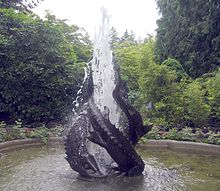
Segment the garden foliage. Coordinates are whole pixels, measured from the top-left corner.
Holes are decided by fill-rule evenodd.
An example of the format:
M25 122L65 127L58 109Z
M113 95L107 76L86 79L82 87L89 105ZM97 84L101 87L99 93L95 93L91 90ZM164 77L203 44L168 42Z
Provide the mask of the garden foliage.
M52 120L61 120L72 110L72 103L81 84L84 74L84 63L88 60L91 55L91 44L85 31L75 25L69 26L63 21L48 13L43 21L42 19L32 13L20 11L10 8L1 8L0 11L0 120L4 120L8 123L12 123L17 119L21 119L23 123L43 122L46 123Z

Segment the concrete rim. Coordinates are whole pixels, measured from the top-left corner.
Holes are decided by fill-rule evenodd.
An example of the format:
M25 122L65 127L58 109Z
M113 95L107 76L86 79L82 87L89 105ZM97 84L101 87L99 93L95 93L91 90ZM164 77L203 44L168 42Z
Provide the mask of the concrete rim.
M15 151L15 150L28 148L42 146L46 144L39 138L31 138L29 139L25 139L9 141L0 143L0 154L2 153L6 153L11 151ZM64 142L62 137L51 137L49 138L48 139L48 143L46 145L61 144Z
M183 141L167 140L148 140L145 144L140 144L136 147L146 150L171 150L184 152L188 152L201 154L205 154L220 155L220 145L216 145L201 143ZM17 140L0 143L0 153L4 153L21 149L45 145L42 141L41 139L35 138L33 139L27 139ZM64 140L64 138L60 137L52 137L48 139L48 145L58 144L63 144Z
M138 149L139 148L146 150L170 150L183 152L190 153L201 154L220 155L220 145L216 145L203 143L193 142L184 141L166 140L148 140L146 143L138 145Z

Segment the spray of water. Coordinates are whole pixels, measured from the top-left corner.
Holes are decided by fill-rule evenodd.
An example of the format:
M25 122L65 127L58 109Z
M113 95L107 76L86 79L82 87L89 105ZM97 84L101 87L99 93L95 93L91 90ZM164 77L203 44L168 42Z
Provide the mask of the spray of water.
M94 38L93 57L89 64L92 68L92 72L94 88L94 100L99 109L103 112L106 106L110 111L109 117L112 124L115 124L118 128L119 120L119 109L114 99L113 98L112 93L115 87L115 75L113 59L112 53L109 42L109 35L110 17L107 13L107 11L103 6L101 9L102 16L101 19L101 25L100 23L98 34L96 33ZM79 91L78 91L76 100L74 102L74 107L73 112L76 113L76 110L82 101L82 94L83 84ZM83 83L85 83L88 76L88 66L85 69L85 75Z
M116 85L115 82L115 75L113 59L113 55L110 47L109 40L110 17L107 13L107 11L103 6L101 9L101 25L100 23L98 34L96 33L94 38L93 57L90 63L92 68L92 73L94 88L94 92L93 96L95 104L96 104L102 113L104 113L107 107L109 112L109 118L112 124L116 125L116 127L119 127L119 116L120 118L118 107L114 99L113 98L112 93ZM91 143L90 148L90 152L95 151L95 155L98 162L101 166L109 166L113 161L107 152L102 148L96 145Z
M103 111L105 106L110 110L109 118L112 124L115 124L117 128L118 127L119 121L119 114L117 105L114 99L113 98L112 93L115 87L115 75L113 59L112 52L110 48L109 40L109 25L110 17L107 13L106 9L102 8L101 10L102 14L102 18L101 23L99 27L99 31L98 36L96 33L94 40L94 46L93 59L91 62L93 74L94 92L94 100L97 105L101 111Z
M73 101L73 108L72 110L74 115L78 114L77 113L77 109L79 108L80 103L84 101L83 98L82 94L83 92L83 87L86 82L86 81L88 77L88 67L85 67L84 70L84 79L82 85L81 85L79 90L78 90L76 99Z
M85 88L89 74L90 66L92 70L92 74L94 89L93 97L95 103L101 112L105 113L107 107L109 112L109 118L112 124L119 128L119 119L120 115L119 114L120 110L117 105L113 98L112 93L116 85L115 82L115 75L113 59L113 55L110 47L109 40L110 17L107 13L107 11L104 7L100 9L102 14L101 17L101 22L98 33L95 34L94 40L93 55L93 59L90 61L85 69L85 75L83 84L77 94L77 99L73 102L74 106L73 112L76 114L79 112L80 106L88 100L83 100L83 88ZM90 153L94 155L101 170L104 172L106 168L104 167L111 165L112 161L113 161L105 149L87 140L86 146ZM74 122L77 118L77 115L75 115L72 120L73 120L73 125L74 127Z

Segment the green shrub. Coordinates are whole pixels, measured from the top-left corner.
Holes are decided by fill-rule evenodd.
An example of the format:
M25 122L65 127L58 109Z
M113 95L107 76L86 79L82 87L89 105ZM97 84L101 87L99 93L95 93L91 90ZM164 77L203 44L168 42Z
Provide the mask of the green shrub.
M216 126L220 126L220 84L220 69L218 69L215 75L209 78L208 79L206 82L206 88L208 92L208 96L207 96L209 103L211 107L211 111L210 120L211 125Z
M186 120L191 121L192 121L196 128L197 127L201 127L205 125L206 125L208 118L210 114L211 110L210 106L206 103L205 98L205 91L202 87L198 81L194 81L188 85L184 92L184 99L186 111L185 116Z
M0 142L3 142L4 141L4 137L6 124L4 121L1 121L0 124Z
M157 140L161 139L161 137L158 132L159 132L159 129L157 127L153 127L150 132L147 133L141 140L142 142L146 142L148 138L149 139L153 139Z
M196 141L196 135L190 132L193 130L190 128L184 128L180 131L178 131L178 130L174 128L172 129L167 133L165 135L163 138L166 139L176 140L183 141Z
M25 137L25 132L23 128L22 127L22 123L20 119L19 119L15 121L15 125L13 125L10 131L11 136L13 140L16 139L24 139Z
M220 145L220 133L216 134L214 133L210 133L207 139L204 140L204 142L211 144L213 144Z
M8 126L3 122L0 123L0 141L9 141L13 140L22 139L26 138L25 131L22 127L22 123L20 119L19 119L17 120L16 120L14 125Z
M33 131L31 131L30 138L39 138L41 139L43 143L47 144L49 135L48 129L44 127L40 127L38 128Z
M57 119L61 120L72 110L72 102L75 97L83 79L85 65L82 61L86 62L89 54L78 50L83 49L88 50L89 46L84 35L80 33L80 28L74 25L69 27L64 21L57 19L52 15L47 15L46 19L42 20L33 14L18 12L12 9L0 9L0 24L1 28L0 43L0 94L0 116L3 120L12 122L19 118L22 119L23 123L44 122Z
M177 130L173 128L174 129L170 129L170 131L166 134L164 138L166 139L175 140L181 140L181 136Z

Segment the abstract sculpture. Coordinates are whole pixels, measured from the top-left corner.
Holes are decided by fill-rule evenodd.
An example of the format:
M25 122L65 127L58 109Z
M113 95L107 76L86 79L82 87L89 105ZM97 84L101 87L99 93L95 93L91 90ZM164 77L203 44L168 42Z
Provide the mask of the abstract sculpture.
M116 71L117 75L117 83L112 95L125 114L128 120L128 125L127 136L123 135L127 133L119 131L110 121L108 117L108 108L105 107L106 111L104 115L100 111L94 102L93 97L92 73L89 74L84 87L88 88L87 93L87 101L81 105L77 118L67 137L65 145L66 145L66 152L67 156L66 158L72 169L78 172L81 176L88 177L102 177L107 175L101 172L94 156L89 153L87 146L89 141L90 141L106 149L106 150L118 166L117 170L126 175L131 176L140 175L144 169L144 163L139 155L135 151L134 147L140 138L151 130L151 126L144 126L140 115L135 108L126 102L120 95L121 89L121 82L118 71Z
M112 169L116 169L118 173L129 176L141 175L144 169L144 163L141 158L137 153L134 148L140 138L151 130L151 126L144 126L142 118L135 108L127 102L123 95L124 90L123 89L122 81L119 74L119 69L113 60L112 51L110 50L109 39L109 32L108 30L109 18L103 8L103 17L99 35L95 42L93 59L87 67L83 86L77 100L77 106L76 117L66 139L65 147L66 151L66 158L73 170L78 172L82 176L87 178L92 177L97 178L104 177L112 173ZM127 128L121 128L119 124L118 107L120 108L120 116L123 112L127 119ZM101 152L107 152L110 157L112 162L105 162L108 160L104 157L101 157L101 163L98 159L99 151L94 151L93 147L101 149Z

